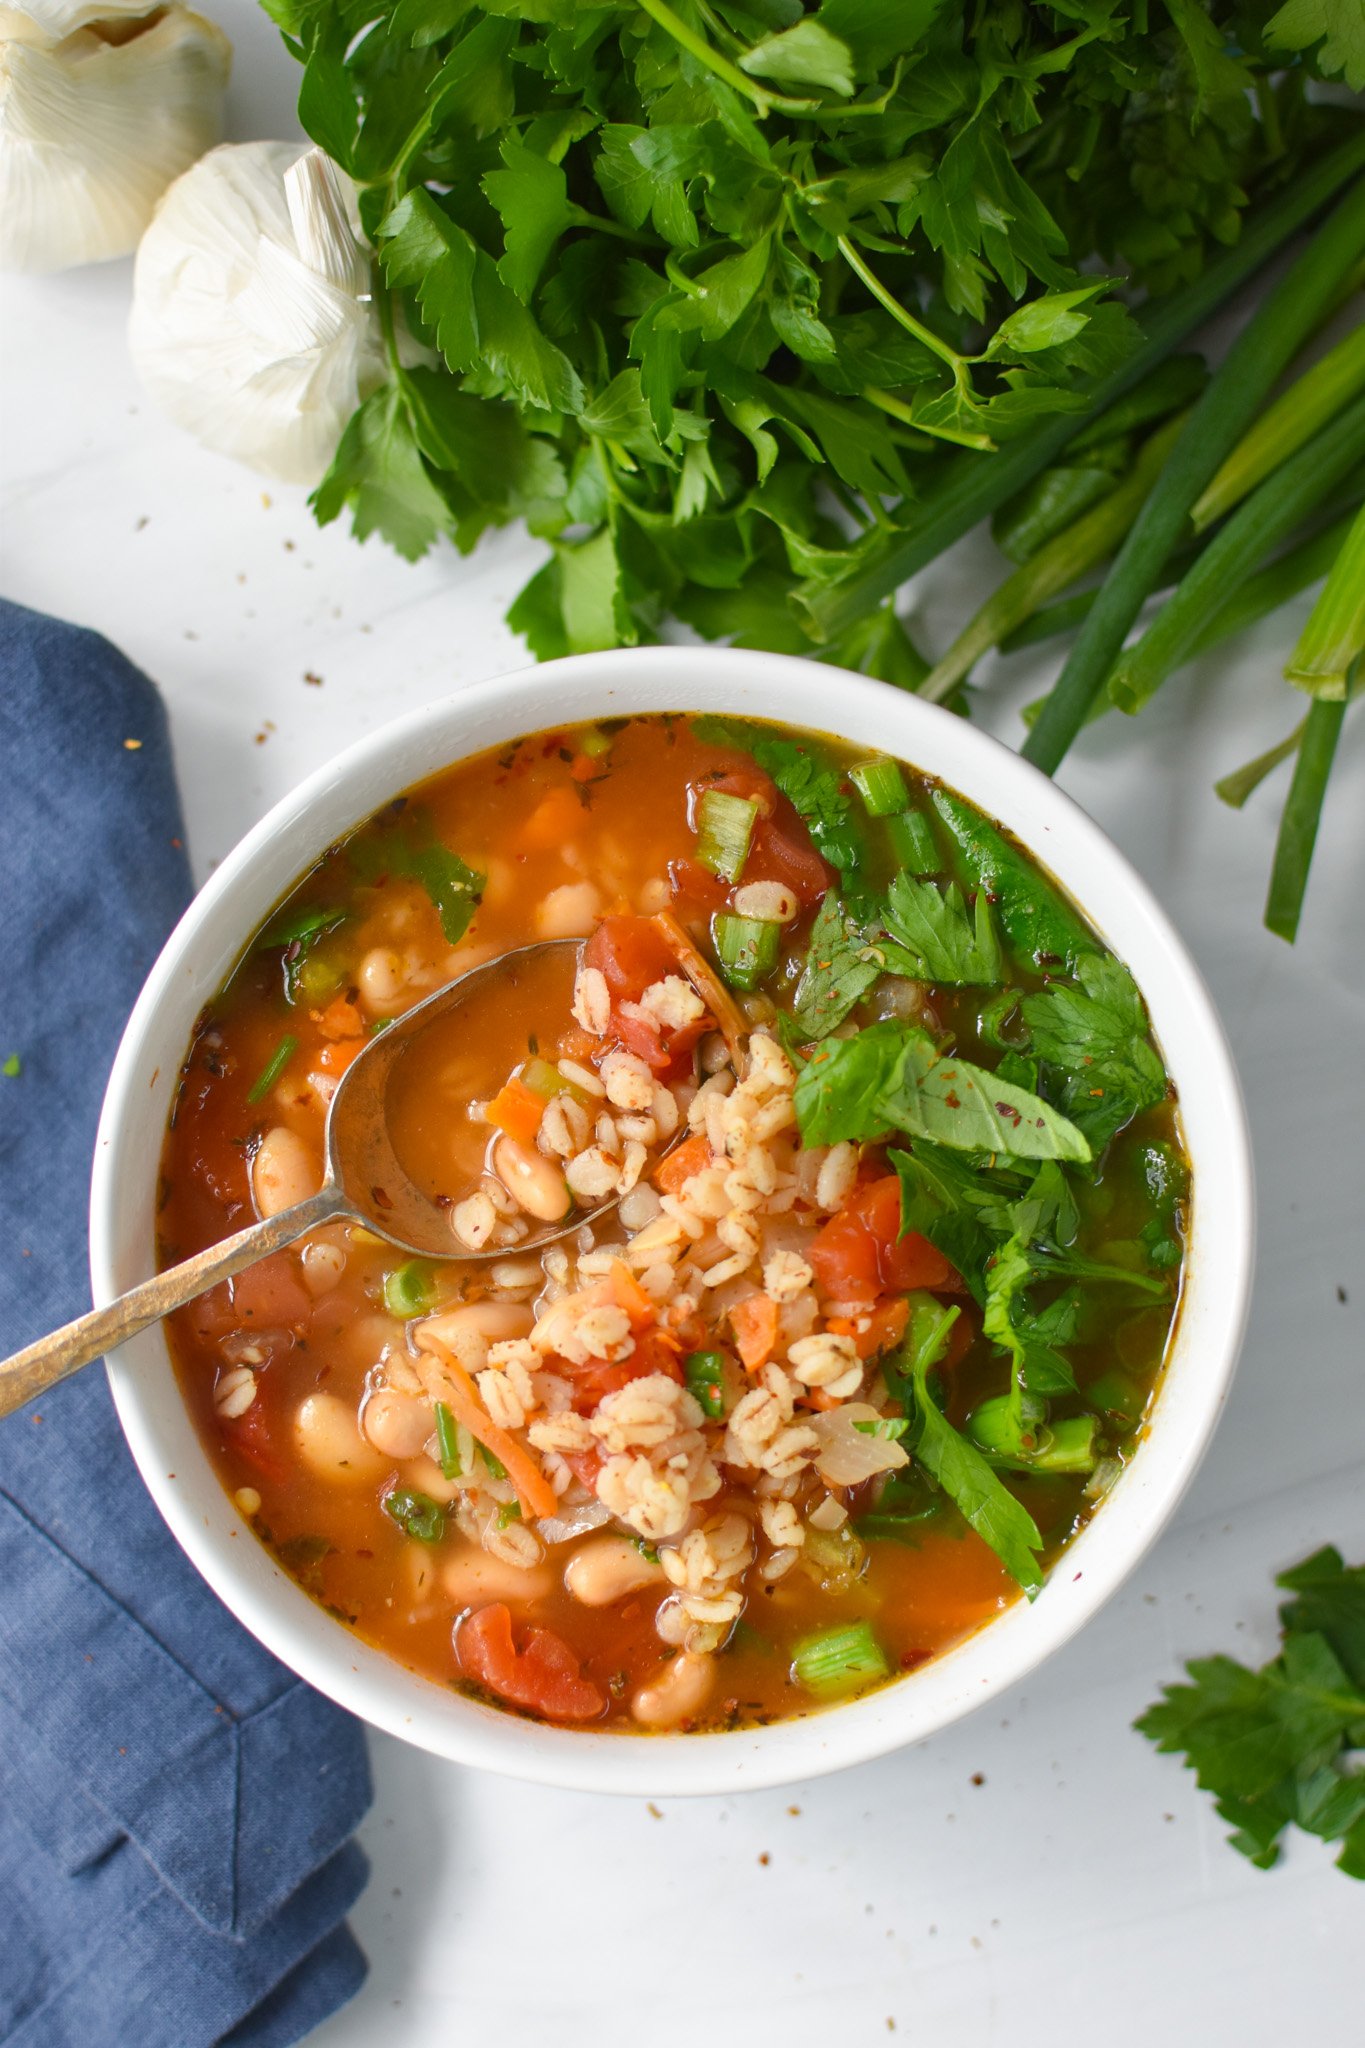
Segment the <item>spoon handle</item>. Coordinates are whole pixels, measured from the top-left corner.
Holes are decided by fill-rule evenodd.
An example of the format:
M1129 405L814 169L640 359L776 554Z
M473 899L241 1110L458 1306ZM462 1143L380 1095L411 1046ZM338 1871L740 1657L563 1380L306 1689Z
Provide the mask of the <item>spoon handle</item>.
M307 1200L247 1228L130 1289L107 1306L87 1313L0 1362L0 1418L13 1412L34 1397L202 1293L338 1215L350 1212L340 1188L330 1183Z

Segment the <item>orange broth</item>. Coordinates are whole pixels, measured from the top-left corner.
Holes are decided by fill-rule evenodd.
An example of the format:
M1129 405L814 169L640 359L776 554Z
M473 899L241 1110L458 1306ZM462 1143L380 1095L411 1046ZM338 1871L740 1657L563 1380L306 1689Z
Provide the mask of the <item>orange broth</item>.
M325 855L257 937L195 1030L164 1150L160 1259L179 1260L252 1220L254 1162L267 1130L292 1133L300 1155L319 1163L328 1091L373 1028L475 963L547 936L588 935L601 919L671 909L701 943L724 888L695 864L696 792L746 764L736 748L700 738L686 718L656 716L537 736L438 774ZM666 1584L651 1583L604 1607L586 1607L565 1588L564 1563L600 1530L551 1545L524 1569L488 1556L450 1521L456 1489L426 1448L397 1462L370 1444L355 1423L385 1359L410 1354L413 1318L394 1312L391 1278L402 1257L366 1230L337 1224L207 1296L173 1319L169 1335L180 1384L216 1469L255 1532L306 1591L361 1637L437 1683L481 1690L451 1641L460 1618L490 1601L507 1603L515 1627L553 1630L606 1703L594 1724L637 1729L630 1703L677 1653L654 1625ZM837 1496L848 1517L839 1530L809 1535L796 1564L768 1583L751 1571L742 1614L715 1646L707 1698L681 1725L712 1729L802 1714L826 1703L793 1675L793 1653L813 1632L869 1621L892 1678L963 1640L1020 1595L995 1553L926 1482L921 1514L887 1533L858 1533L880 1490L877 1481ZM593 1058L593 1040L568 1015L573 961L522 980L478 1012L479 1029L439 1032L406 1060L394 1108L395 1144L427 1192L452 1201L484 1171L495 1132L467 1113L532 1058ZM1178 1300L1174 1273L1158 1299L1111 1304L1081 1327L1066 1353L1079 1387L1055 1412L1081 1413L1089 1385L1115 1380L1126 1390L1102 1418L1104 1455L1115 1470L1132 1452L1161 1367ZM1138 1241L1153 1212L1140 1161L1152 1145L1179 1154L1174 1100L1169 1094L1111 1141L1077 1240L1082 1249ZM965 1344L942 1377L946 1415L956 1425L1008 1384L1008 1360L981 1336L979 1308L958 1290ZM1093 1511L1083 1478L1002 1475L1038 1523L1047 1565ZM469 930L452 945L420 864L430 846L450 848L485 880ZM421 1277L426 1304L443 1310L496 1298L489 1264L460 1258L453 1239L451 1262ZM966 1057L986 1057L976 1018L986 991L929 989L936 1019ZM446 1517L435 1540L420 1540L383 1506L399 1485L435 1502ZM765 1010L782 1009L809 938L809 907L788 928ZM745 1476L725 1468L724 1489L703 1511L753 1510ZM770 822L811 860L810 841L788 801L777 799ZM242 1413L224 1412L224 1389L245 1372L255 1391ZM800 737L843 772L856 757L847 747ZM879 1147L863 1147L862 1181L889 1171ZM872 831L873 858L882 882L894 864ZM912 801L933 786L905 768Z

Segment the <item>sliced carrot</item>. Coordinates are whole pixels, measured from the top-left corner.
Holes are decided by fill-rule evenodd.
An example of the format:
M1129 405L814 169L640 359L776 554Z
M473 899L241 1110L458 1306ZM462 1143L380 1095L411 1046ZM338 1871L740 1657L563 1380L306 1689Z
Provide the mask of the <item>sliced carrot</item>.
M419 1344L439 1362L448 1403L458 1421L504 1466L526 1514L538 1518L555 1514L558 1499L538 1463L514 1436L493 1421L481 1401L473 1379L443 1343L428 1333L419 1334Z
M606 1284L610 1301L625 1312L633 1330L637 1331L656 1321L657 1307L652 1297L640 1286L623 1259L616 1259L612 1264Z
M534 1141L546 1109L546 1101L517 1076L513 1076L485 1106L484 1114L486 1121L500 1129L516 1141L529 1145Z
M518 835L520 847L528 851L547 851L559 847L581 826L583 814L579 799L569 785L560 783L552 787L524 823Z
M703 1133L696 1133L686 1139L662 1160L653 1177L656 1186L669 1194L677 1195L686 1181L709 1166L712 1156L709 1141Z
M572 761L569 766L570 777L575 783L582 784L589 782L599 773L599 764L591 756L579 753Z
M831 1333L850 1336L853 1340L860 1358L866 1360L888 1349L903 1336L908 1319L909 1305L905 1297L894 1297L882 1301L855 1317L837 1317L828 1319L827 1327Z
M754 1374L767 1361L776 1346L778 1330L778 1308L776 1303L764 1293L758 1292L734 1304L727 1313L735 1336L736 1347L745 1370Z
M356 1004L344 995L339 995L323 1010L315 1015L315 1020L322 1035L329 1040L343 1040L363 1037L365 1029L364 1020Z

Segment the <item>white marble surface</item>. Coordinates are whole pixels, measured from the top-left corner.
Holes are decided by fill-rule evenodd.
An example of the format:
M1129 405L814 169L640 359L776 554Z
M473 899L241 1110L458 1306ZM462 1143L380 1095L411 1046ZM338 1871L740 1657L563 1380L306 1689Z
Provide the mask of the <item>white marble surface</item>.
M1274 1645L1272 1574L1324 1540L1365 1559L1365 1082L1365 932L1365 718L1347 724L1300 943L1292 952L1258 923L1282 780L1236 815L1212 798L1211 780L1282 734L1296 715L1278 673L1289 630L1284 622L1185 674L1138 724L1110 720L1075 749L1062 778L1151 880L1185 933L1225 1015L1250 1101L1260 1176L1262 1239L1254 1320L1230 1411L1190 1499L1153 1555L1090 1630L998 1706L915 1751L791 1792L661 1806L558 1794L467 1774L382 1738L373 1743L378 1799L363 1832L374 1876L353 1920L373 1967L361 1998L314 2037L327 2048L440 2048L468 2038L530 2048L548 2035L605 2048L691 2048L697 2034L759 2048L871 2043L894 2031L929 2048L1042 2048L1085 2031L1118 2048L1203 2042L1341 2048L1360 2039L1357 1955L1365 1896L1306 1841L1264 1876L1223 1847L1221 1825L1175 1762L1158 1758L1127 1726L1184 1657L1222 1647L1259 1660ZM156 416L139 393L122 348L131 266L121 263L57 279L0 286L0 412L4 595L99 627L156 677L170 704L196 872L201 876L282 791L357 735L400 710L524 662L501 614L537 557L516 533L494 539L469 563L444 550L416 568L312 524L301 493L270 487L196 447ZM235 137L292 133L293 69L250 0L209 0L239 47L230 116ZM990 571L986 549L965 546L912 596L918 634L938 650ZM1009 739L1049 663L1021 657L1004 669L982 715Z

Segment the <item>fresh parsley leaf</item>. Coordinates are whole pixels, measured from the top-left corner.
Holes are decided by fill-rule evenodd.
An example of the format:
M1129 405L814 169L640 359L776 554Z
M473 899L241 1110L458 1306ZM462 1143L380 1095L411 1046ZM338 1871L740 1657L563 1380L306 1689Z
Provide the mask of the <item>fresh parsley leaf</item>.
M940 1358L959 1310L945 1307L929 1295L912 1295L910 1318L905 1346L890 1369L887 1384L909 1393L912 1416L911 1446L916 1460L932 1480L947 1494L976 1533L991 1547L1013 1577L1032 1596L1044 1582L1036 1554L1043 1542L1031 1515L1009 1491L975 1445L950 1425L936 1404L929 1386L929 1373Z
M463 938L478 905L486 878L437 838L429 818L420 812L403 818L398 824L354 840L348 849L352 866L362 881L373 881L388 873L418 881L436 908L446 942L453 946Z
M898 964L894 956L888 956L887 965L913 978L942 985L997 986L1003 975L1001 952L984 890L977 893L974 909L969 915L957 883L941 889L933 881L917 880L905 872L897 874L889 887L885 917L886 932L906 950L908 961Z
M1341 72L1347 85L1356 92L1365 92L1365 14L1356 0L1288 0L1264 27L1265 41L1274 48L1304 51L1321 42L1315 54L1316 67L1326 76Z
M1043 1065L1049 1094L1098 1151L1137 1114L1163 1100L1168 1085L1165 1070L1149 1039L1147 1019L1141 996L1126 968L1110 955L1093 954L1079 958L1075 971L1080 988L1061 983L1025 998L1019 1007L1035 1054Z
M372 394L349 420L331 465L309 500L320 526L330 523L349 507L355 539L363 541L377 531L406 559L417 561L452 522L449 507L424 463L401 383L391 382Z
M1089 1143L1074 1125L1041 1099L954 1055L941 1053L929 1035L917 1027L888 1021L860 1032L854 1039L821 1045L798 1077L795 1095L798 1124L807 1145L869 1139L895 1129L957 1149L1033 1159L1060 1158L1086 1163L1092 1156Z
M504 231L504 253L496 268L500 277L524 303L529 303L550 252L576 214L568 198L564 168L529 149L514 136L506 136L499 147L504 169L485 173L482 188L502 219Z
M812 927L805 965L793 999L793 1013L803 1035L809 1039L823 1038L840 1023L877 981L881 970L876 960L867 958L867 936L856 923L845 917L838 892L831 888L823 898Z
M1217 1811L1234 1828L1230 1843L1262 1869L1276 1862L1285 1832L1291 1825L1342 1846L1337 1865L1350 1876L1365 1879L1365 1772L1351 1765L1351 1753L1365 1747L1365 1566L1347 1567L1335 1549L1325 1547L1279 1577L1276 1584L1297 1596L1279 1609L1282 1637L1280 1654L1257 1671L1222 1655L1190 1662L1186 1667L1191 1683L1163 1687L1163 1696L1134 1725L1164 1753L1181 1753L1203 1789L1213 1794Z

